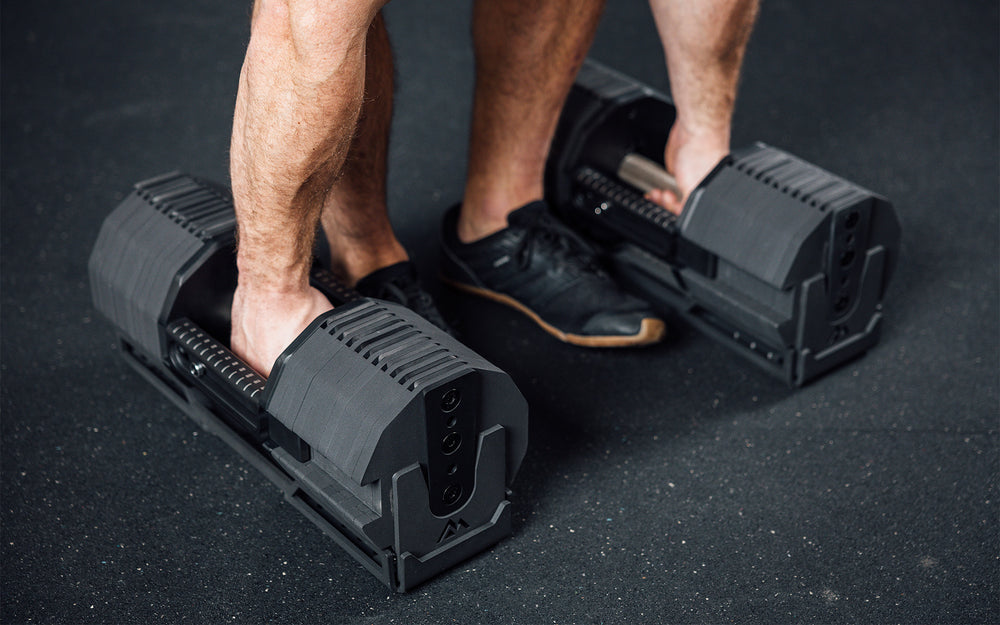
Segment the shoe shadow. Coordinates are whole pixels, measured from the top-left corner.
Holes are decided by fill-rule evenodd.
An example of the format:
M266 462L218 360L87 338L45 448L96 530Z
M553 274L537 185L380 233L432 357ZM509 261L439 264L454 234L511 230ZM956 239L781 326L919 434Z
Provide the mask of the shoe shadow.
M502 305L445 289L438 298L449 319L454 320L461 340L511 375L529 404L529 449L513 486L518 503L514 521L516 530L538 518L529 509L541 505L557 482L570 474L591 472L598 460L638 453L647 445L661 446L664 441L695 434L736 414L764 410L794 391L731 355L730 351L677 321L668 320L668 336L662 344L643 348L583 348L559 342L524 316Z

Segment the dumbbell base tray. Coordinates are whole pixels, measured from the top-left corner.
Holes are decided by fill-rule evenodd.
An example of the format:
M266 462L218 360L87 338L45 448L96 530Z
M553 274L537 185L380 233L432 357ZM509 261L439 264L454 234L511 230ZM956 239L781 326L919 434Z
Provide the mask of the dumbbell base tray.
M285 499L388 588L400 592L408 592L425 581L496 544L512 534L510 500L500 501L491 521L447 543L447 547L419 558L409 553L398 555L389 550L376 550L349 532L347 525L336 520L335 506L324 502L322 494L311 495L308 488L295 477L296 471L286 469L302 465L285 450L268 440L256 441L248 434L243 434L211 410L212 401L196 388L187 384L164 367L153 364L132 346L125 337L119 335L119 350L125 362L197 424L201 429L218 437L284 493ZM494 431L486 433L494 453L503 454L503 428L497 426ZM398 472L397 478L404 477L413 471L420 471L419 466Z
M741 326L727 320L693 299L681 280L692 277L663 260L632 244L622 243L607 252L606 256L615 275L621 284L650 303L659 313L681 319L699 331L742 357L760 369L794 387L801 386L813 379L862 355L875 346L880 340L883 315L878 304L870 304L875 310L864 329L818 353L808 349L796 349L794 345L771 344L746 330L746 323ZM815 280L805 283L800 294L803 309L807 307L811 289L822 290L822 277L818 276ZM873 274L881 274L882 252L880 248L869 253L868 261Z

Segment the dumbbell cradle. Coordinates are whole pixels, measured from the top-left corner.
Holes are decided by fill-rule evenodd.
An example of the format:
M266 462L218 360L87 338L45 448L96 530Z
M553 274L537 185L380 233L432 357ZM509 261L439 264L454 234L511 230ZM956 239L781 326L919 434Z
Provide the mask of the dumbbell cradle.
M321 269L314 267L310 280L336 307L315 320L278 359L266 381L228 350L229 311L236 282L233 206L227 189L174 172L141 183L105 221L88 265L95 306L117 326L122 354L135 369L203 427L222 438L283 490L291 503L389 587L403 592L510 535L510 503L507 490L526 451L528 407L509 377L467 347L404 307L359 296Z

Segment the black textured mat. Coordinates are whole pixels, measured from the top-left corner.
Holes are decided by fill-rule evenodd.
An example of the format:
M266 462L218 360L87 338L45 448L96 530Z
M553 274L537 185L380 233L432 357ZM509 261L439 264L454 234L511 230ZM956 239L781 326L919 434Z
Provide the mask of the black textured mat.
M792 392L681 325L668 343L646 350L588 351L557 344L505 308L448 295L471 345L511 373L533 407L529 453L515 486L515 536L408 595L392 595L284 501L281 494L217 439L201 432L118 359L110 326L91 309L85 263L101 220L137 180L176 168L225 181L231 109L247 31L249 3L132 3L97 1L5 4L2 25L2 344L2 511L0 515L0 619L5 623L477 623L776 623L986 623L1000 619L998 548L998 16L995 2L766 2L750 48L736 117L734 144L762 139L890 197L901 213L905 249L887 300L884 338L875 351L803 389ZM436 275L438 217L461 194L471 79L466 2L390 4L399 78L389 193L394 222L426 276ZM611 3L592 55L661 89L667 84L658 42L643 3Z

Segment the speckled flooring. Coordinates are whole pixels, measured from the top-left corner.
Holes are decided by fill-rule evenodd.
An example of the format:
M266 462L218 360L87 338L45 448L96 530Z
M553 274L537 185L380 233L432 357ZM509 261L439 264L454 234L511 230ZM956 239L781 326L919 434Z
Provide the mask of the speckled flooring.
M2 20L2 286L0 618L4 623L983 623L1000 621L998 558L998 21L996 2L766 2L748 54L733 143L763 139L892 198L903 222L904 248L888 297L883 341L869 354L801 390L789 390L682 325L665 344L646 350L588 351L557 344L506 309L445 294L472 345L514 376L532 406L531 445L515 487L514 537L406 595L392 595L284 501L281 493L217 439L203 432L125 366L113 349L113 331L91 308L85 263L101 220L135 181L175 168L225 181L230 117L248 24L245 3L134 3L101 1L7 3ZM435 289L438 217L461 194L471 73L466 2L390 4L387 17L396 38L399 82L389 195L394 222ZM660 88L667 87L656 35L642 3L613 2L599 33L592 56Z

